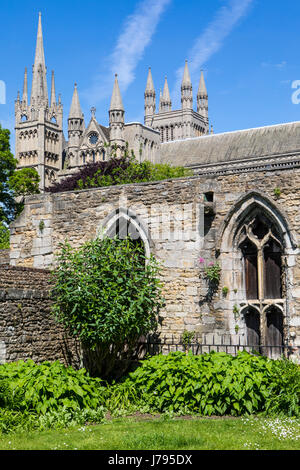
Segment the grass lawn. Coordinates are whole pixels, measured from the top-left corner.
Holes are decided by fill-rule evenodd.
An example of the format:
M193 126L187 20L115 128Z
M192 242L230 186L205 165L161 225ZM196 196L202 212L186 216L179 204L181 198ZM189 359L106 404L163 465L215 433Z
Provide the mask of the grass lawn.
M300 421L287 418L280 419L248 418L175 418L127 418L110 419L104 424L89 426L80 426L63 430L53 430L38 432L0 435L0 450L152 450L300 450Z

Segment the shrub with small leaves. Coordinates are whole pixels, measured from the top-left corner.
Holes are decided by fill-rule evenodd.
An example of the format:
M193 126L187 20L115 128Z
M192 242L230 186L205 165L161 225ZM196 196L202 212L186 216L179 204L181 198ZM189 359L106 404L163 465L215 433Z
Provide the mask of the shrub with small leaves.
M149 161L138 162L133 155L129 155L128 150L121 158L113 157L106 161L91 163L85 165L73 175L53 184L47 191L54 193L58 192L79 190L116 185L162 180L164 179L184 177L193 175L192 171L183 167L174 167L168 164L154 164Z
M53 295L54 301L53 312L58 321L62 323L71 335L76 337L82 342L85 352L86 366L91 374L107 378L110 372L116 371L116 361L130 358L140 337L154 331L157 326L157 317L159 310L163 303L161 292L161 283L158 275L159 267L154 257L146 258L143 245L135 242L129 238L123 239L116 238L112 239L105 237L88 242L78 249L74 249L67 243L62 245L57 257L57 268L53 271L54 283ZM95 361L91 358L96 354Z

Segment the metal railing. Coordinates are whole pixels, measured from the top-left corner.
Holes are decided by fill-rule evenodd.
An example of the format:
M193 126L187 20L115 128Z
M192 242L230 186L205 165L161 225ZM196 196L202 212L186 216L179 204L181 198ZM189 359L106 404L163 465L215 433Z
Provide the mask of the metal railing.
M194 355L199 355L212 352L222 352L236 356L239 351L246 351L252 354L259 354L276 359L282 357L289 358L294 355L300 355L300 346L291 346L282 344L278 345L252 344L245 342L245 339L237 335L233 337L230 335L210 335L206 336L204 335L189 342L185 342L177 337L149 337L140 341L137 350L136 357L141 358L147 355L166 354L177 351L186 352L190 352Z

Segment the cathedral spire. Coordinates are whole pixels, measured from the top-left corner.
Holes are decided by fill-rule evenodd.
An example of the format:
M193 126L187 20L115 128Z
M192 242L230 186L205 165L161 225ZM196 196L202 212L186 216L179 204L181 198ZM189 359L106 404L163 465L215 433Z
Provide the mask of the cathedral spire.
M147 81L146 88L146 92L154 92L155 94L155 90L152 75L151 71L151 67L149 67Z
M78 151L80 140L84 131L85 126L83 113L82 113L78 94L77 85L75 82L74 86L74 90L68 119L68 136L69 142L68 146L71 154L73 155L72 158L74 158ZM60 104L60 97L59 102Z
M124 111L124 109L121 95L118 80L118 76L119 75L115 74L115 78L112 96L111 99L110 107L110 111L114 111L119 110Z
M77 85L75 82L74 89L71 105L69 116L69 119L77 119L75 118L81 119L83 118L83 114L82 113L78 94Z
M187 61L186 59L182 83L181 86L181 97L182 109L193 109L193 102L192 85Z
M118 77L115 73L115 78L113 90L111 100L109 112L110 141L111 145L119 149L118 151L123 148L125 144L124 129L124 115L125 113L119 86L118 81Z
M152 122L152 117L155 113L156 107L156 96L151 72L151 68L149 66L146 88L144 96L145 104L145 116L144 121L145 125L150 126Z
M167 77L165 77L165 81L164 85L163 94L161 100L161 110L162 112L166 112L171 111L172 104L170 96L169 88L168 86Z
M159 104L159 112L161 112L162 108L162 92L160 88Z
M51 88L50 106L51 107L55 107L56 103L55 83L54 72L54 71L52 71Z
M38 29L36 46L35 59L33 67L33 77L31 95L31 102L32 104L34 99L35 103L40 102L43 104L48 104L48 93L47 88L46 69L44 52L42 28L41 13L39 13Z
M203 70L201 70L201 74L200 78L198 91L198 95L202 95L203 96L208 97L206 86L204 78Z
M185 85L191 86L191 80L188 66L188 62L186 59L185 64L183 78L182 82L182 86Z
M203 116L207 122L208 124L208 96L206 87L204 77L203 71L201 71L201 76L200 78L198 91L197 98L197 112Z
M24 107L28 105L28 83L27 72L27 68L25 68L24 77L23 91L22 102Z

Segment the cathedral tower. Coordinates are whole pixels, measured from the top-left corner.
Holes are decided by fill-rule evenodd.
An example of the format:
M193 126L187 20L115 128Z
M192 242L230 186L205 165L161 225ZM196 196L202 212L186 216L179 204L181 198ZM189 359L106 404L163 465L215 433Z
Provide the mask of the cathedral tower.
M150 66L149 69L147 81L146 88L144 96L145 102L145 117L144 122L146 126L151 126L153 117L154 113L155 115L156 105L156 97Z
M125 147L124 126L124 117L125 113L119 86L118 81L117 74L116 74L110 106L109 113L110 140L111 146L117 146L118 151L116 155L120 155L120 149L123 149Z
M15 105L16 157L18 161L18 168L34 167L38 172L40 177L40 189L42 190L56 179L57 172L61 169L61 165L63 146L63 132L62 128L63 114L63 109L60 98L56 103L55 90L54 73L52 73L51 93L50 104L48 98L47 75L44 52L41 13L39 13L38 27L35 56L32 72L32 85L31 90L30 103L28 103L28 78L27 69L25 69L22 100L20 100L19 93Z
M68 155L69 165L74 166L79 164L78 157L78 151L81 137L82 137L85 128L84 117L81 108L78 94L77 85L75 82L74 89L68 121Z
M162 113L171 111L172 109L172 104L170 96L169 88L168 86L167 77L165 77L165 80L163 92L160 102L160 108Z
M197 96L197 112L202 115L208 127L209 124L208 113L208 95L205 83L203 71L201 71L201 74Z
M181 100L182 108L183 110L187 109L189 110L193 109L193 102L192 85L188 67L188 64L186 60L185 64L184 73L182 82L181 87Z

